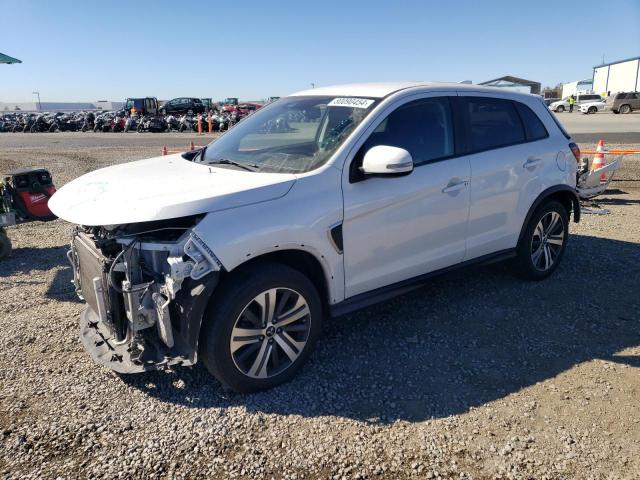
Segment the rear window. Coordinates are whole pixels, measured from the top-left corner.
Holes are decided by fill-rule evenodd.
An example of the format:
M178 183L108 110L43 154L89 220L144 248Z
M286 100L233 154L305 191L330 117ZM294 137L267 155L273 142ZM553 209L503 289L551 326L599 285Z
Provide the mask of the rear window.
M473 151L481 151L524 142L526 138L524 128L517 111L510 100L484 97L466 97L467 109L471 132L471 147Z
M514 104L519 113L525 128L526 137L528 141L533 141L542 139L548 137L548 132L539 118L527 105L519 102L514 102Z

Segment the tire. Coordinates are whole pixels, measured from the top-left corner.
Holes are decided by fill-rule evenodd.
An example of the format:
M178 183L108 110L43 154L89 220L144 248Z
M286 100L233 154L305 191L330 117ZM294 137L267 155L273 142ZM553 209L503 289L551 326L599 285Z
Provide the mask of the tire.
M597 107L592 107L594 106L590 107L589 106L587 113L589 114L593 114L597 113Z
M617 110L612 110L614 114L618 114L621 113Z
M323 310L319 294L313 283L302 273L285 265L274 263L260 263L230 276L214 296L206 313L200 337L200 352L205 366L223 385L237 392L246 393L268 389L290 380L302 366L310 354L320 334ZM279 328L276 319L284 313L292 313L279 322L290 321ZM257 334L239 337L237 329L256 332ZM261 307L261 303L274 305L270 322L268 306ZM232 350L232 342L237 347Z
M561 105L557 107L556 110L557 113L561 113L565 111L565 107L562 105Z
M12 249L12 245L10 240L7 234L4 230L0 229L0 260L7 258L10 254Z
M569 215L566 209L559 201L549 200L538 207L534 212L525 228L523 235L517 246L515 264L517 273L525 279L534 280L542 280L553 273L561 261L566 248L569 230Z
M619 106L619 113L622 114L627 114L631 112L632 110L630 106L631 105L626 104Z

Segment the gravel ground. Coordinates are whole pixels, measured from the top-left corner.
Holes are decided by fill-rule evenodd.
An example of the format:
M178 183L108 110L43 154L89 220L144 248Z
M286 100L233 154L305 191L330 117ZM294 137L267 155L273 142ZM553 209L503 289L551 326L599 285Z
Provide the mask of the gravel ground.
M346 317L325 322L323 337L309 363L294 381L271 391L252 395L228 395L199 367L121 377L93 364L77 339L77 322L83 304L74 298L65 254L70 226L62 221L24 224L9 230L15 246L14 256L0 265L0 474L5 478L407 478L640 479L640 182L640 159L627 161L612 189L599 202L611 215L585 215L579 225L572 224L572 237L562 265L553 277L539 284L520 281L502 264L473 268L448 275L417 291ZM0 172L33 164L50 167L58 186L88 171L113 163L156 155L162 146L186 146L192 137L179 135L67 134L15 135L0 135Z

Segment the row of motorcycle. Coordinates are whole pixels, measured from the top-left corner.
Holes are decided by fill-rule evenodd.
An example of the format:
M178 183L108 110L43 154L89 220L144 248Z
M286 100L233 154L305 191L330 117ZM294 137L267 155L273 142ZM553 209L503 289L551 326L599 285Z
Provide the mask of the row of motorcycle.
M36 113L6 113L0 117L0 132L65 132L69 131L118 132L168 132L172 131L187 132L198 131L198 117L190 113L182 115L148 115L130 114L122 110L96 113L92 112L52 113L48 112ZM213 111L211 115L211 126L213 131L225 131L241 119L241 115L237 112L223 112ZM208 131L208 118L205 114L201 119L201 127L203 132Z

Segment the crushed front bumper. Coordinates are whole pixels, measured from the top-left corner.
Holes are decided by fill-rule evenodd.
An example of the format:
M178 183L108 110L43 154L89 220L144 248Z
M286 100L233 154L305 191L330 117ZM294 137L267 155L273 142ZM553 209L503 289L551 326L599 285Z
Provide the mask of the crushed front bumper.
M98 315L88 306L82 313L80 319L80 339L85 348L95 362L105 366L119 373L138 373L146 371L162 369L174 365L192 365L193 361L187 356L176 356L175 349L169 349L158 341L151 341L142 334L131 342L118 342L107 326L100 320Z

